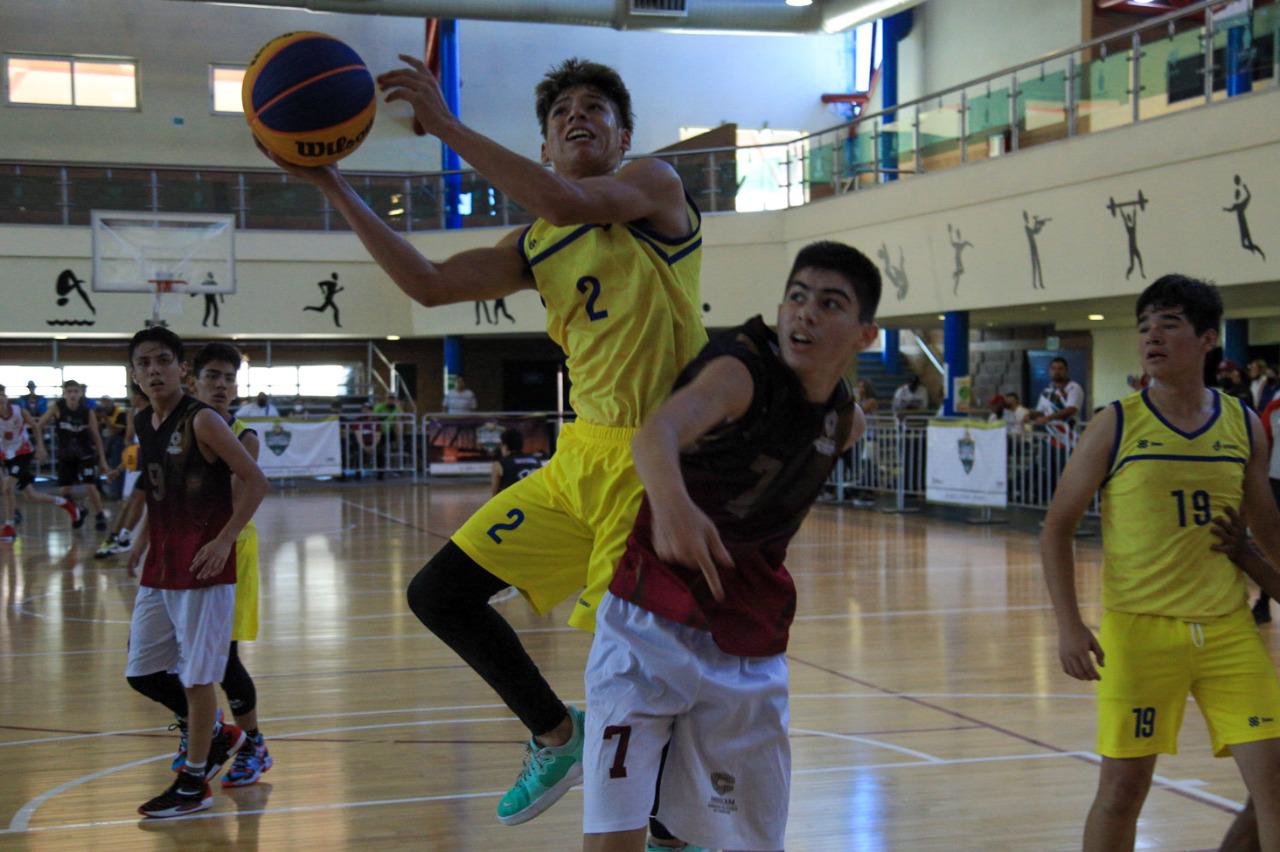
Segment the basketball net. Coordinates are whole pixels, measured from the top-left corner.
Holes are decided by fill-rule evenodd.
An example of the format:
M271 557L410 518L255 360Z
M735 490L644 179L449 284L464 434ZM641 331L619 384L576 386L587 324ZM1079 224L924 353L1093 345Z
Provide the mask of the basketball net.
M148 280L154 289L153 296L152 317L144 324L148 327L159 326L168 328L168 321L163 317L175 317L182 314L182 301L181 294L173 293L173 286L188 283L184 280L167 277L160 277Z

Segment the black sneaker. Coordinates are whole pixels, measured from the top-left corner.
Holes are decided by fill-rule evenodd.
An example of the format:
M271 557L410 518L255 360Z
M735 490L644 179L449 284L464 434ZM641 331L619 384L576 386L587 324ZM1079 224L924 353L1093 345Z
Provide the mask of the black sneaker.
M78 530L83 526L87 517L87 511L86 507L69 500L64 506L64 510L68 507L72 507L66 510L71 514L72 520L72 528Z
M197 812L211 807L213 799L208 783L186 773L181 773L165 792L139 807L138 812L145 817L154 818L169 818Z
M107 522L107 518L104 512L97 512L95 519L95 531L106 531L108 526Z
M227 761L238 752L247 741L247 737L244 731L237 726L227 723L222 723L215 732L210 746L205 773L205 782L213 780Z

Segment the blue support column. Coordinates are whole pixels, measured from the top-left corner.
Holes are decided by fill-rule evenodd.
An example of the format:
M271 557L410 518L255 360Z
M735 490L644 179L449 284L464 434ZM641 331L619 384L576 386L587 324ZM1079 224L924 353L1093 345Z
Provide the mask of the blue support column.
M1252 56L1249 28L1247 22L1229 27L1227 35L1226 62L1226 87L1228 96L1231 97L1251 91L1252 85L1250 62ZM1245 16L1246 22L1249 16Z
M884 336L884 347L882 353L882 362L886 373L891 376L899 374L902 368L901 362L900 331L896 329L885 328L883 332Z
M463 374L462 337L450 335L443 338L444 358L444 388L446 392L453 388L453 377Z
M1224 358L1235 361L1243 371L1248 361L1248 319L1227 319L1224 323L1223 348Z
M955 380L960 377L967 376L969 372L969 319L967 311L954 311L944 314L944 363L946 367L946 396L944 402L944 415L951 416L956 414L955 404L956 400Z
M910 9L881 20L880 24L883 28L882 43L881 77L882 109L889 110L898 104L898 43L910 34L914 16ZM879 141L881 168L891 170L884 173L884 180L896 180L898 164L898 136L896 132L887 132L882 129ZM896 122L896 112L885 112L883 124Z
M440 84L446 102L451 112L456 116L460 116L460 55L456 20L440 20L439 35L440 61ZM445 176L446 229L458 229L462 227L462 215L459 208L462 182L459 174ZM461 162L457 153L442 143L442 168L446 171L461 169Z

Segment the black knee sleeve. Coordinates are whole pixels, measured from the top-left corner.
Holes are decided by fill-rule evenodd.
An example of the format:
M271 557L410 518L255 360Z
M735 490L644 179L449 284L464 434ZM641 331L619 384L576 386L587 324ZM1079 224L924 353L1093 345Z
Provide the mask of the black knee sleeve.
M238 643L232 641L226 669L221 684L233 714L238 718L256 709L256 687L251 677L244 666L238 654Z
M157 672L142 676L128 676L127 680L134 690L154 701L163 705L177 716L185 719L187 715L186 695L178 675L166 672Z

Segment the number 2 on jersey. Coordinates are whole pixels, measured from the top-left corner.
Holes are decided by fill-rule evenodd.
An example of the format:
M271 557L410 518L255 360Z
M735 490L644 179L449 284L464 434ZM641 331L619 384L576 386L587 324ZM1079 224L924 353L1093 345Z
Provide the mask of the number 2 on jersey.
M590 276L584 276L577 281L577 290L585 295L590 290L587 300L586 308L588 319L594 321L603 319L608 316L608 311L603 309L597 311L597 304L601 291L601 284L598 278Z
M511 531L516 529L524 521L525 517L524 513L519 509L512 509L507 513L507 517L512 520L510 523L497 523L491 526L487 531L487 535L498 544L502 544L502 538L497 534L501 531Z

